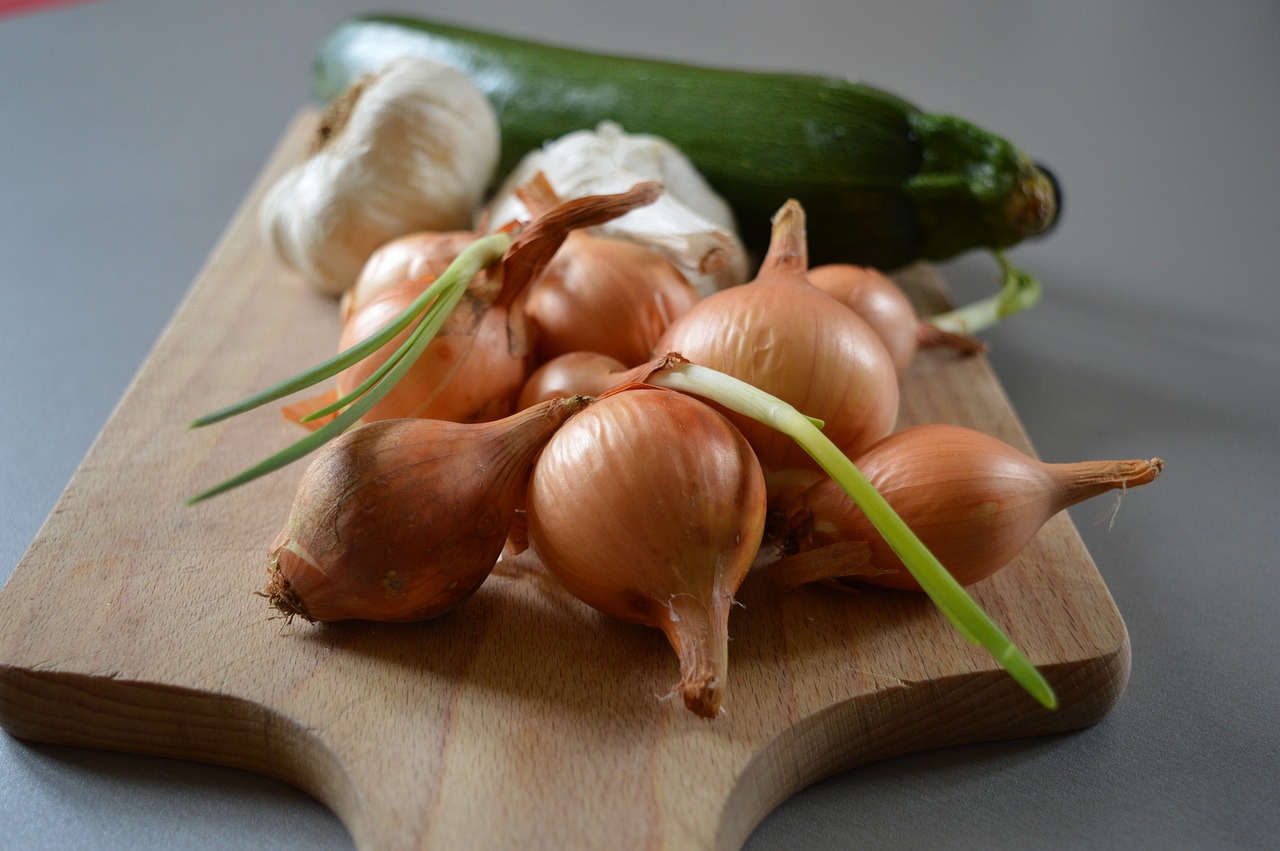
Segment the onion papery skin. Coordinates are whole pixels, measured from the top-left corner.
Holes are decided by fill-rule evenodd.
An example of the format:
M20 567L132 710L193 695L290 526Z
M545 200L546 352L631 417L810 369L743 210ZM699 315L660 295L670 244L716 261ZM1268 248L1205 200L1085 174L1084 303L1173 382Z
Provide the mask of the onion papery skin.
M690 310L697 301L697 293L675 266L661 254L636 244L597 236L581 231L571 233L529 292L525 310L535 330L536 352L540 363L570 352L591 351L611 356L631 367L649 360L656 344L669 325Z
M850 264L829 264L810 268L805 275L813 285L855 312L873 329L888 349L896 370L900 374L909 366L918 349L917 341L919 317L910 301L896 284L876 270Z
M627 370L626 365L611 356L589 351L574 351L558 356L539 366L529 377L521 392L518 402L519 410L550 399L575 395L598 396L617 384L621 375Z
M395 387L365 415L364 421L410 417L467 422L485 422L506 417L516 410L516 399L532 368L532 352L511 349L507 311L492 307L492 283L479 276L446 320L442 328ZM430 278L402 282L375 297L348 319L340 337L339 350L345 350L384 328L430 284ZM337 379L338 394L345 395L357 387L403 343L416 323L382 348L342 372Z
M444 613L472 594L489 575L503 547L536 454L557 428L586 404L582 398L545 403L498 422L469 424L417 419L384 420L355 428L327 444L309 465L301 480L287 524L272 546L266 595L284 614L324 622L357 619L390 622L420 621Z
M1047 521L1066 508L1108 491L1147 484L1164 469L1161 459L1050 464L1035 459L998 439L969 428L932 423L905 429L887 438L852 460L879 492L961 585L969 585L988 577L1015 559ZM819 481L798 497L799 511L801 550L811 550L842 542L866 542L870 549L868 561L852 569L847 581L918 591L918 584L860 510L829 479ZM785 571L785 560L776 567Z
M724 290L705 298L669 329L657 346L659 351L678 352L691 362L729 374L783 400L807 416L824 420L824 433L847 455L853 456L890 432L898 415L899 393L896 371L886 347L863 320L800 277L756 281ZM817 464L790 438L772 428L732 412L726 414L748 439L766 470L817 469Z
M414 232L389 241L377 249L365 263L353 287L341 296L340 317L344 323L356 312L375 297L401 283L430 276L439 277L463 250L476 241L480 235L470 231Z
M921 319L907 296L893 280L876 269L849 264L836 263L813 267L806 272L806 277L813 285L849 308L866 322L880 338L888 350L899 375L905 372L921 348L948 347L961 354L977 354L986 350L985 344L971 337L945 331Z
M577 198L549 209L517 234L498 265L475 276L430 343L394 388L365 415L365 420L418 417L465 422L482 422L504 417L514 411L518 396L534 364L533 334L523 309L530 285L542 274L573 230L599 224L655 201L662 187L652 182L638 184L624 193ZM382 329L424 290L429 281L423 279L401 283L370 301L345 323L339 349L344 350ZM401 336L340 374L337 393L344 396L357 387L386 360L405 337Z
M721 707L728 656L728 621L733 599L759 547L765 520L765 487L762 471L748 444L730 422L703 403L677 392L638 386L601 398L562 427L549 441L534 467L526 503L529 543L539 559L569 592L594 608L619 620L661 628L680 659L682 679L675 689L689 709L702 717L716 718Z

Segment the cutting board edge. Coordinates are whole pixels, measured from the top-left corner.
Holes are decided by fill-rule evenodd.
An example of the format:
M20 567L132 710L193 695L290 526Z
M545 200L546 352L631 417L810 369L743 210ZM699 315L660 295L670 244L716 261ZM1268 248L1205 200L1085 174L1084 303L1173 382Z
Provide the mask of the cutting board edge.
M290 785L309 795L333 812L353 836L357 836L369 806L343 766L343 761L314 729L287 714L245 698L161 683L102 677L83 673L34 669L0 662L0 727L15 738L35 743L191 761L252 772ZM41 711L41 705L56 706L56 711Z
M1042 671L1059 692L1063 704L1054 712L1037 710L1000 668L856 695L813 714L775 736L742 768L722 811L715 847L729 851L741 848L754 829L785 800L817 782L864 765L924 750L1067 733L1099 723L1121 699L1131 672L1131 646L1125 630L1119 645L1090 658L1042 666ZM313 729L287 714L244 698L153 682L101 678L86 674L0 664L0 726L16 738L39 743L196 761L250 771L278 780L305 792L331 810L361 848L373 814L336 754ZM950 736L920 738L915 732L945 700L951 713L984 720L953 729ZM994 716L953 706L984 703L1018 709ZM33 708L43 703L60 708L55 712ZM805 764L795 754L821 756Z
M808 787L842 773L877 762L916 753L966 745L1022 740L1065 734L1089 728L1103 721L1124 695L1132 670L1132 647L1121 619L1119 644L1093 657L1039 666L1059 694L1060 704L1055 711L1040 709L1001 668L978 674L962 674L857 696L819 711L781 732L762 747L737 778L722 813L716 844L718 851L735 851L743 846L756 827L786 800ZM970 703L988 702L1000 706L1018 706L1021 698L1024 711L1011 714L1013 722L954 729L952 736L911 742L912 730L921 723L921 715L940 703L938 696ZM883 737L875 746L855 740L846 743L846 749L804 766L789 758L793 755L822 753L823 730L853 729ZM868 703L891 705L871 731L858 722L866 715ZM960 717L984 717L978 712L958 711ZM770 777L780 778L783 782L768 783Z

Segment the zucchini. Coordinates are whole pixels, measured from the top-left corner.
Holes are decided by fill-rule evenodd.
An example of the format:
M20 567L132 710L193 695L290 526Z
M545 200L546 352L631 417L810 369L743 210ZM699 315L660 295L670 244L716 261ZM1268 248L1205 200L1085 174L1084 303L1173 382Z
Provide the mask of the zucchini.
M314 95L326 103L363 75L399 55L414 54L450 64L467 74L495 105L502 132L502 176L525 154L552 139L610 118L629 132L656 134L678 146L734 209L744 241L756 251L767 245L771 216L791 197L806 208L811 263L854 262L889 270L917 260L942 260L973 248L1002 249L1047 230L1056 220L1060 196L1055 179L1007 141L956 117L928 113L885 91L850 80L809 75L731 70L590 53L403 17L369 16L346 21L319 48L314 69Z

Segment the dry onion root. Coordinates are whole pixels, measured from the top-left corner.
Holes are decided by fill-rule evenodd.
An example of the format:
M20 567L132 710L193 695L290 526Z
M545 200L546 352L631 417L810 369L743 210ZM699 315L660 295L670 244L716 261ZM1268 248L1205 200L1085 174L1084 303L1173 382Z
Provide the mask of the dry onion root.
M327 445L309 465L299 485L288 522L272 547L266 596L285 616L325 622L352 619L394 622L424 620L443 613L471 595L488 576L500 554L536 454L558 427L588 404L576 397L544 403L497 422L468 424L421 419L383 420L356 428Z
M765 485L759 462L741 435L727 420L704 403L680 393L634 385L600 399L563 426L548 442L533 470L526 504L529 544L542 563L574 596L613 618L662 629L680 660L681 678L673 691L694 714L714 719L721 711L728 665L728 621L735 593L750 569L764 531Z
M997 438L955 425L931 424L905 429L876 444L853 461L878 491L963 586L990 576L1015 558L1046 522L1063 510L1107 491L1141 486L1155 480L1164 468L1162 459L1048 464L1028 456ZM863 513L833 481L824 478L798 494L781 511L788 515L795 548L804 554L852 542L864 544L855 560L784 558L767 569L772 581L784 590L815 581L842 580L919 591L920 585Z

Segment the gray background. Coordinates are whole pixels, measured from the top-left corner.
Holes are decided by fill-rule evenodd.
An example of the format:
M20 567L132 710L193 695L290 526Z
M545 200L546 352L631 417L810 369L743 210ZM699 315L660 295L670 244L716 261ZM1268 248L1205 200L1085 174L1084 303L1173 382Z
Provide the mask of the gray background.
M1054 236L1013 252L1048 288L1041 307L990 334L993 363L1040 453L1049 460L1161 455L1170 465L1158 484L1126 496L1113 528L1098 520L1113 504L1101 499L1072 511L1132 633L1133 675L1119 706L1098 726L1071 735L918 754L850 771L799 793L760 825L747 847L1276 847L1280 833L1276 531L1277 427L1280 416L1276 231L1280 141L1280 8L1271 3L1100 2L737 2L538 0L472 3L404 3L398 10L599 49L730 65L853 74L904 95L929 110L958 113L1011 138L1057 171L1067 189L1066 219ZM314 47L347 15L383 8L334 0L105 0L0 19L0 574L8 577L175 308L293 113L306 102ZM351 840L320 804L276 781L204 765L28 744L0 734L0 846L17 848L114 847L344 848ZM987 291L994 266L974 255L942 266L961 299Z

